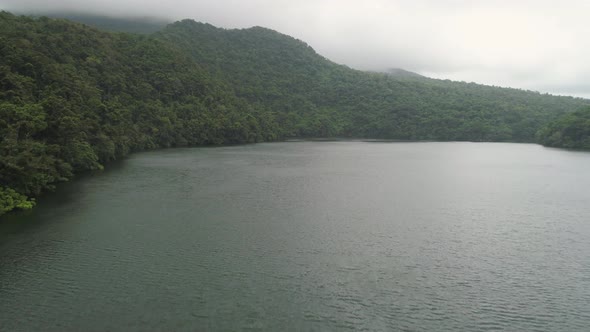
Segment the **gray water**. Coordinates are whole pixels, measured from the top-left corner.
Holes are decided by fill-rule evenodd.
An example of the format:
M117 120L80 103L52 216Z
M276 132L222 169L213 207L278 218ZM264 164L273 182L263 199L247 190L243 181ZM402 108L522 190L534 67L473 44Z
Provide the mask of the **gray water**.
M34 211L10 215L0 220L0 331L66 331L299 330L512 331L586 331L590 330L590 154L522 144L439 143L297 142L214 148L176 149L136 154L100 174L83 177L42 198Z

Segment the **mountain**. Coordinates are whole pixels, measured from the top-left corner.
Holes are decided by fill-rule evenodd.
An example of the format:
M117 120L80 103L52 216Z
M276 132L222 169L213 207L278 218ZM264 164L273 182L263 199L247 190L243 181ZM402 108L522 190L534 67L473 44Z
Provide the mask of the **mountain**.
M533 142L538 128L565 112L573 111L589 104L590 100L568 97L557 97L530 91L493 87L475 84L432 79L415 75L396 75L358 71L332 62L319 55L309 46L303 42L271 30L258 27L248 29L228 30L189 20L185 20L170 25L153 37L167 41L181 48L212 75L222 78L229 83L236 95L279 112L287 133L294 136L342 136L407 139Z
M228 30L189 20L173 23L152 34L115 33L97 29L85 24L62 19L24 17L0 12L0 214L16 208L29 208L34 204L31 199L84 171L100 169L107 163L135 151L164 147L273 141L291 137L354 137L443 140L502 141L532 142L538 130L558 117L590 105L590 100L545 95L534 92L431 79L419 76L361 72L335 63L318 54L304 42L262 27ZM136 23L124 20L111 26L127 29Z
M19 17L3 12L0 19L0 213L19 207L29 207L32 203L25 197L35 197L82 171L101 169L105 163L124 156L133 151L174 146L254 142L278 139L281 134L269 110L257 109L230 93L226 83L210 75L181 50L161 40L140 35L103 32L82 24L60 19Z

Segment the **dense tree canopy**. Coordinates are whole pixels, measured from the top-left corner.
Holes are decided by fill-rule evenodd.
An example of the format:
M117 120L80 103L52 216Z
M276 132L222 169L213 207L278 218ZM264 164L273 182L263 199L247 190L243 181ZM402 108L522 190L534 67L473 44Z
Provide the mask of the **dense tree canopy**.
M67 21L44 18L35 19L0 13L0 181L0 213L15 207L27 207L21 203L24 196L33 197L54 187L55 183L69 179L77 172L102 168L104 163L124 156L132 151L175 146L252 142L277 139L282 136L271 112L236 98L221 81L214 79L189 57L164 41L145 36L103 32Z
M237 95L249 101L267 106L280 114L281 125L292 136L346 136L403 139L533 142L538 129L561 114L589 105L589 101L570 97L557 97L530 91L493 87L469 83L430 79L416 75L395 75L357 71L334 63L316 54L313 49L303 42L268 29L257 27L239 30L227 30L188 20L170 25L154 37L169 41L185 50L209 73L226 81Z
M83 171L101 169L105 163L135 151L162 147L270 141L294 136L313 137L361 137L413 139L496 141L533 141L536 130L561 115L589 104L587 100L552 96L517 90L430 79L411 75L392 75L357 71L328 61L303 42L260 27L241 30L225 30L192 21L177 22L152 35L141 35L101 31L82 24L60 19L23 17L1 12L0 17L0 214L16 208L30 208L34 202L30 199Z
M575 149L583 149L590 150L590 108L586 108L586 109L572 113L565 114L556 120L550 123L539 131L538 136L538 142L546 146Z

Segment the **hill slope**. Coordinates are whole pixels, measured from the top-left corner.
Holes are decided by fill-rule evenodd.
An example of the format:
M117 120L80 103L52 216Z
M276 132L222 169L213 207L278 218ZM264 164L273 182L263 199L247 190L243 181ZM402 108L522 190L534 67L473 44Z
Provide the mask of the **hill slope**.
M579 149L590 150L590 108L589 108L572 113L569 113L564 115L547 125L538 132L538 142L546 146L573 149Z
M408 139L496 141L532 142L538 129L564 112L572 111L589 104L589 100L545 95L534 92L433 79L417 76L361 72L334 63L317 54L305 43L274 31L258 27L239 30L226 30L188 20L170 25L154 37L176 44L192 55L193 59L212 75L220 77L229 82L236 94L252 102L259 103L280 112L284 126L291 135L347 136Z
M126 155L132 151L171 146L252 142L277 139L280 133L270 112L254 108L234 96L223 82L212 77L181 51L161 40L137 35L106 33L73 22L45 18L35 19L0 12L0 214L13 208L27 206L25 196L33 197L53 187L56 182L67 180L78 172L102 168L103 163Z
M124 156L133 151L161 147L269 141L292 136L335 136L410 139L496 141L532 141L537 129L563 114L589 105L590 101L566 97L556 97L518 90L430 79L411 75L393 75L356 71L325 59L303 42L268 29L258 27L240 30L226 30L188 20L175 23L152 35L137 35L99 31L86 25L59 19L18 17L2 11L0 18L0 214L15 208L29 208L33 203L28 200L83 171L103 168L104 163Z

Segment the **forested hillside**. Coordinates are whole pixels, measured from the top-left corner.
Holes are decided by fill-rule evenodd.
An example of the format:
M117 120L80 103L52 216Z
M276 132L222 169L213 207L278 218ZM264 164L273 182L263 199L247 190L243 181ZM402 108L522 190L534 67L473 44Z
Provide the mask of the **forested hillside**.
M225 83L213 78L189 57L163 40L137 35L101 32L73 22L45 18L35 19L0 12L0 214L16 207L28 207L24 197L34 197L54 187L55 183L69 179L77 172L102 168L103 163L125 156L132 151L162 147L192 145L253 142L278 139L281 135L272 113L261 108L256 108L232 95Z
M0 16L0 214L15 208L29 208L33 203L30 199L85 170L101 169L105 163L124 156L133 151L162 147L272 141L294 136L315 137L360 137L410 139L495 141L532 141L537 130L564 113L577 110L589 104L588 100L543 95L532 92L429 79L412 75L396 75L362 72L338 65L322 57L303 42L264 28L226 30L188 20L176 23L153 35L138 35L100 31L82 24L59 19L22 17L3 12Z
M313 49L303 42L268 29L257 27L239 30L227 30L188 20L168 25L156 38L169 41L183 48L210 73L229 82L236 94L252 102L268 106L279 113L290 135L348 136L403 139L498 141L533 142L538 128L561 114L588 105L590 101L568 97L558 97L514 89L497 88L475 84L430 79L414 75L397 75L362 72L335 64L315 53Z
M569 113L562 116L556 120L550 123L539 131L538 136L538 142L546 146L555 147L575 149L581 149L590 150L590 108L589 108L572 113Z

